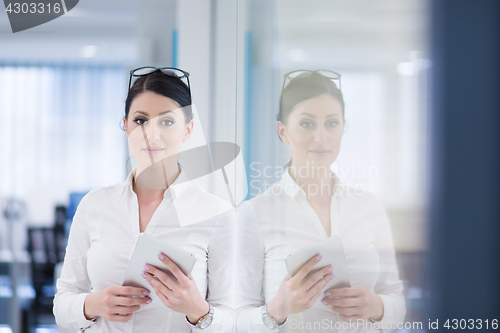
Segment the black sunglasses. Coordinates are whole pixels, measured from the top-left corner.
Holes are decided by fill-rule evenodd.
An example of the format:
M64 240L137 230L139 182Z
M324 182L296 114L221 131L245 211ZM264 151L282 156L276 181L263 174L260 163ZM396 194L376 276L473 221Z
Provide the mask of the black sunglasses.
M166 67L156 68L158 67L144 66L146 67L141 67L134 69L130 71L129 84L128 90L130 90L133 77L139 77L148 75L158 70L159 70L164 74L169 76L176 77L182 80L186 79L190 97L191 99L191 93L189 79L189 73L183 70L177 68L171 67Z
M309 75L315 73L317 73L331 80L336 81L338 80L338 87L340 91L341 89L341 74L333 71L327 70L295 70L284 74L284 80L282 88L282 91L289 82L293 79L300 75L305 73L309 73Z

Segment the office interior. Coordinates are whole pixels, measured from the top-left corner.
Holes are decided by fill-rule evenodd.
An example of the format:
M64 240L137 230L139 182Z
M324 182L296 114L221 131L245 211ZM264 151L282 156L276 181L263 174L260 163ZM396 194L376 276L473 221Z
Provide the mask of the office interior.
M433 89L440 83L433 56L451 57L442 48L436 29L446 30L436 17L454 14L444 10L446 1L416 0L140 0L86 0L56 20L16 34L11 33L6 12L0 13L0 210L0 332L70 332L56 326L52 310L55 282L60 271L71 221L80 200L89 190L123 181L131 170L127 138L121 127L130 69L142 66L173 66L189 71L192 95L206 140L233 142L241 147L246 171L249 200L279 178L279 171L290 159L289 149L278 138L275 125L284 73L299 69L327 69L341 73L341 88L345 99L347 127L340 154L332 168L344 183L371 192L381 200L389 218L407 306L406 322L424 322L423 328L405 327L395 332L426 332L432 286L429 282L429 262L434 270L453 247L447 248L444 228L431 236L432 224L443 218L435 202L433 170L439 158L433 150L433 140L438 137L445 120L436 125L436 95L446 90ZM439 164L442 178L457 165ZM430 254L436 246L444 246L440 256L432 262ZM443 198L448 189L445 183L439 192ZM482 6L478 13L488 12L488 6ZM466 4L455 5L465 12ZM450 23L446 31L458 28ZM441 119L454 116L444 112ZM497 145L485 146L492 152ZM492 38L486 42L499 44ZM490 232L498 235L498 227ZM440 107L452 107L443 102ZM451 31L446 38L453 39Z

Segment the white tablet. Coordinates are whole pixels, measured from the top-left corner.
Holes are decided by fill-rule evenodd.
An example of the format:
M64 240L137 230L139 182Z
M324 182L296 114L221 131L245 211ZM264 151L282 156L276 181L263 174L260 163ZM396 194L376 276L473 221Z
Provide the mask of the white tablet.
M323 259L315 266L313 268L304 279L304 280L316 272L328 265L332 265L334 267L332 274L336 276L324 287L322 292L334 288L339 288L350 287L350 282L341 239L340 235L334 235L326 239L310 246L299 250L292 253L285 258L287 269L290 277L292 277L299 271L302 266L308 262L311 258L317 254L321 254ZM324 305L320 302L325 297L322 293L316 301L313 306Z
M152 300L152 304L154 304L165 309L172 310L165 306L153 289L142 276L144 269L144 265L148 263L160 269L171 277L175 281L177 280L164 264L160 260L158 256L161 252L165 254L188 276L191 272L197 259L193 255L172 245L167 244L153 237L141 233L138 238L122 285L126 286L141 287L150 290L149 296Z

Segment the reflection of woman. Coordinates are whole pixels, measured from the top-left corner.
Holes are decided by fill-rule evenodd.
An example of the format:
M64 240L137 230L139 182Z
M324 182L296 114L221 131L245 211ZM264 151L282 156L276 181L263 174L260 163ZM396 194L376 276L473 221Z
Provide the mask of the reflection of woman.
M322 71L298 71L283 90L277 128L280 139L291 147L292 159L279 182L275 183L265 192L242 205L239 212L238 233L238 261L237 316L236 321L239 332L281 332L368 331L377 325L395 324L404 320L405 310L402 283L399 279L388 221L380 202L370 192L360 193L342 183L329 168L338 156L345 123L343 96L332 80L337 73ZM313 256L292 279L288 276L284 259L290 253L318 242L335 234L341 234L350 279L351 287L323 291L323 287L335 276L335 267L322 265L320 256ZM313 267L324 267L308 279L302 280ZM324 305L311 307L318 298L322 299ZM356 326L347 326L350 321L360 323Z
M191 206L201 210L218 206L224 211L224 203L191 182L176 183L185 178L175 159L165 157L177 155L182 143L189 139L193 126L189 88L179 77L171 72L156 70L152 68L150 73L140 76L129 91L125 109L124 126L134 155L138 162L138 167L131 172L126 181L112 186L92 190L82 199L72 224L66 255L54 302L54 312L58 325L70 328L101 332L227 332L231 331L233 326L232 293L232 234L230 213L181 227L179 217L182 212L176 211L175 200L191 200ZM121 286L136 241L140 233L144 233L192 253L197 260L191 274L187 276L166 256L159 253L159 257L178 280L175 281L152 265L145 265L143 276L152 287L148 289ZM156 182L162 184L168 180L165 186L139 186L136 179L140 173L150 173L147 183L152 181L151 176L158 175ZM152 300L147 296L153 291L171 311L149 304Z

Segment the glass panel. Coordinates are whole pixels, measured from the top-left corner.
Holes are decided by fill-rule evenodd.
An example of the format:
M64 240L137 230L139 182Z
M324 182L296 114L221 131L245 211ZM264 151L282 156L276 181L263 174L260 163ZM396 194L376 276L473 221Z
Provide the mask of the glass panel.
M259 0L246 2L241 0L239 6L246 6L245 27L245 92L237 97L244 99L245 115L238 123L238 130L244 131L243 145L249 190L248 200L240 206L239 253L247 253L254 271L241 273L241 312L250 317L256 304L266 304L269 311L283 319L288 315L287 332L307 331L307 325L321 325L323 318L333 325L342 323L347 318L338 315L340 308L330 309L325 305L292 307L299 303L285 295L283 278L290 272L283 259L296 251L306 250L339 233L342 242L352 290L365 290L370 296L371 315L376 321L382 318L382 301L386 311L381 324L424 322L423 302L429 293L424 284L424 256L427 248L426 221L428 175L428 152L429 72L431 68L427 46L428 1L329 1ZM262 296L248 285L263 287ZM314 267L324 266L334 262L323 262ZM413 328L404 332L416 332L418 328ZM344 262L336 262L339 269Z
M172 332L191 332L185 318L195 322L207 313L208 303L217 308L213 331L222 332L232 329L231 307L233 294L234 219L230 216L235 206L246 197L246 179L240 146L236 144L239 133L236 127L241 102L237 97L243 86L237 73L242 67L239 33L243 8L235 1L133 1L117 6L112 1L80 2L69 11L67 0L63 17L18 34L10 34L5 18L0 46L0 156L0 331L12 332L73 331L95 324L90 330L102 331L110 324L112 331L121 331L124 325L134 325L133 331L146 331L145 325ZM121 323L105 319L103 314L93 323L82 319L83 297L69 291L99 292L111 286L120 288L139 232L146 233L197 259L191 273L199 292L191 294L204 314L190 315L190 310L172 309L178 313L170 319L156 315L156 306L144 306L140 311L152 318ZM163 75L153 84L140 86L127 102L128 89L157 69L162 68ZM58 237L29 237L27 228L33 224L49 232L55 230ZM54 301L55 283L58 277L58 291L68 291L69 303ZM53 252L64 253L68 255L63 263L53 264ZM171 76L178 76L190 89L192 100L186 103L187 89ZM61 236L69 246L61 248L52 243ZM81 304L72 311L67 305L77 298ZM64 210L54 224L54 207ZM58 323L68 328L57 328L54 313L58 316ZM185 177L176 176L179 164ZM28 251L25 247L32 243L39 246ZM154 293L153 289L141 280L143 287ZM130 69L148 66L137 70L131 78ZM158 253L151 253L151 260L158 260ZM202 325L209 325L212 320L205 318ZM70 318L80 318L79 324Z

